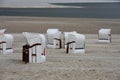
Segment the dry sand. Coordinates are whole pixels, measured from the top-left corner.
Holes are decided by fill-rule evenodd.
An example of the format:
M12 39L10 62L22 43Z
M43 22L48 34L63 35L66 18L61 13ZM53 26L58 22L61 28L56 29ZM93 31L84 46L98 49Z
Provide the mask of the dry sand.
M11 34L13 34L15 39L14 44L14 52L13 54L5 55L0 55L0 80L120 80L120 34L119 36L120 30L120 20L108 19L89 19L61 18L50 18L22 17L0 17L0 24L8 29L7 32L11 32ZM22 46L26 43L24 38L22 34L19 32L28 31L45 33L47 28L51 28L50 27L54 28L58 28L63 31L68 31L75 30L84 34L85 34L86 38L86 52L84 55L76 54L67 54L65 53L65 49L47 49L47 61L44 63L40 63L42 64L37 63L25 64L22 60ZM112 33L116 33L117 34L112 34L112 43L108 44L101 44L97 42L97 30L104 26L106 26L112 29Z
M113 35L112 36L112 43L108 44L101 44L97 42L97 35L95 34L85 34L87 39L86 42L86 54L82 55L78 54L67 54L65 53L65 49L47 49L47 61L44 63L40 63L42 64L36 63L26 64L23 62L22 61L22 47L25 43L25 41L22 35L23 34L13 34L15 38L14 45L14 52L13 54L5 55L0 55L0 80L120 80L120 35L115 34Z

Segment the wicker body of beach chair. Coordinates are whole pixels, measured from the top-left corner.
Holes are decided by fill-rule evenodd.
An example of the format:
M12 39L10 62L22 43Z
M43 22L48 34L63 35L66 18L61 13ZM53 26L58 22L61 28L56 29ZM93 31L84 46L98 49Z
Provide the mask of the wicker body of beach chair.
M111 41L111 29L100 29L98 33L98 42L103 42L110 43Z
M46 37L47 41L47 48L61 48L62 46L61 35L61 31L60 31L57 29L48 29L47 32L47 37L46 35L47 39Z
M68 40L67 44L66 53L77 53L84 54L85 52L85 42L86 40L84 35L83 34L75 33L73 34L69 34L68 36Z
M27 41L27 44L23 46L23 61L26 63L41 63L46 61L46 50L45 46L46 48L45 43L45 36L42 34L27 32L23 32L23 34Z

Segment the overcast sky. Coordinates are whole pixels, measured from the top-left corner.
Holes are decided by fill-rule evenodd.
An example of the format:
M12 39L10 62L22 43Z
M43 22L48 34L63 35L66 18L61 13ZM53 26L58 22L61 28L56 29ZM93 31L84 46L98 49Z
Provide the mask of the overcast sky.
M72 2L113 2L120 1L120 0L0 0L0 6L14 7L17 6L15 7L19 6L17 7L30 6L32 7L33 6L48 5L48 3L63 3L67 2L65 3Z
M103 1L101 2L108 1L106 2L115 1L120 1L118 0L0 0L0 2L5 3L11 3L12 2L17 3L21 2L19 3L24 3L25 1L25 3L29 2L27 3L31 2L29 3L34 2L32 3L41 2L49 2L47 3L51 2L49 3L53 2L51 3L56 2L99 2Z

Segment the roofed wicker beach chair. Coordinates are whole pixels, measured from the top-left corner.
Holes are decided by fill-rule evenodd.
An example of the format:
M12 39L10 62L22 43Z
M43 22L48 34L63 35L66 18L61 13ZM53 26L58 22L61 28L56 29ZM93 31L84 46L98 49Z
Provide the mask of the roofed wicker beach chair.
M42 34L27 32L23 32L24 37L26 38L27 44L23 46L23 61L26 63L41 63L46 61L46 51L45 46L46 48L45 43L45 36Z
M9 34L5 34L6 29L0 29L0 54L8 54L13 53L13 43L14 39L13 35Z
M0 54L6 54L6 45L5 36L0 34Z
M74 31L70 31L72 32L65 32L63 33L64 37L64 47L67 48L68 39L68 35L71 34L76 34L78 32Z
M66 53L77 53L84 54L85 52L85 43L86 39L84 35L83 34L75 33L73 34L69 34L68 36L68 40L67 44Z
M57 29L48 29L47 32L47 48L61 48L62 46L61 35L61 31L60 31Z
M103 29L103 28L99 30L98 35L98 42L103 42L110 43L111 41L111 29Z

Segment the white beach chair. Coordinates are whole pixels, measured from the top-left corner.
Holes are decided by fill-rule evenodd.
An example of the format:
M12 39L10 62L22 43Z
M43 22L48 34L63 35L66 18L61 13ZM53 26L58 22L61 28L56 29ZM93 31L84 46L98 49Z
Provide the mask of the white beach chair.
M9 34L4 34L4 33L6 29L1 29L0 32L0 46L1 54L8 54L13 53L13 43L14 39L13 35Z
M5 34L4 37L5 35L6 47L6 54L14 53L13 52L13 43L14 39L13 35L9 34Z
M111 29L100 29L98 33L98 42L103 42L110 43L111 41Z
M0 54L6 54L6 45L5 36L4 35L0 35Z
M76 34L78 32L74 31L70 31L72 32L65 32L63 33L64 37L64 47L67 48L68 39L68 35L71 34Z
M23 48L23 62L24 60L27 64L28 62L31 63L39 63L47 61L46 60L46 55L45 51L46 53L45 48L45 39L44 35L36 33L23 32L23 34L27 41L27 45L23 46L24 47L26 48Z
M77 53L84 54L85 52L85 40L86 40L84 35L82 34L74 33L76 34L69 34L68 37L67 48L66 53Z
M0 53L4 54L8 54L13 53L13 40L14 40L12 35L8 34L3 34L5 35L0 35L0 47L2 52Z
M47 32L47 47L50 48L61 48L62 43L61 38L61 32L57 29L48 29Z

